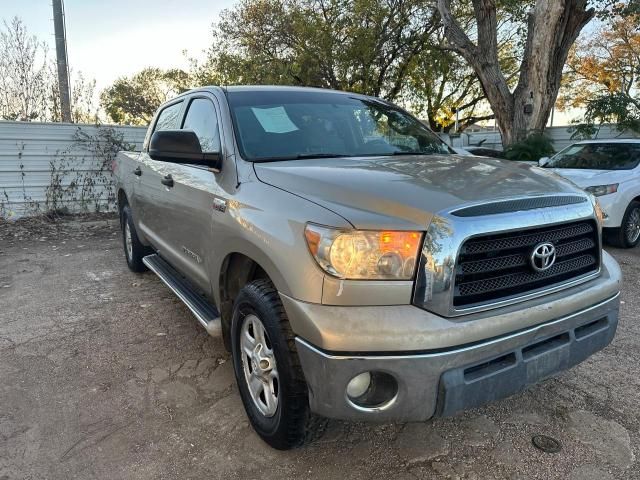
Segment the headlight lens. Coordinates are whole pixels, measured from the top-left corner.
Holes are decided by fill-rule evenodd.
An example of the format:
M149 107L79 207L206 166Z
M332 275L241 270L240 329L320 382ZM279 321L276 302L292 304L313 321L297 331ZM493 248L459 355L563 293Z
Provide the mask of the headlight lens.
M597 196L601 196L611 194L617 192L619 183L613 184L592 186L585 188L586 191L592 194L597 197Z
M305 229L305 237L310 251L321 268L335 277L346 279L375 279L408 280L413 278L423 233L412 231L384 231L342 230L308 224Z

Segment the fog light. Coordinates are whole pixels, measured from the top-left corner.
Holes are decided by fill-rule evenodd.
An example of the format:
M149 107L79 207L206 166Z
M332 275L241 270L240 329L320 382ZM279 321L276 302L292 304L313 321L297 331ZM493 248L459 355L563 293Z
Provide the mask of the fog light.
M348 385L346 390L348 402L354 407L362 411L372 411L387 408L393 404L398 394L398 383L394 377L389 373L377 371L371 371L359 374L352 378Z
M347 386L347 395L351 398L357 398L365 394L370 386L371 380L371 376L370 372L365 372L355 376L351 379Z

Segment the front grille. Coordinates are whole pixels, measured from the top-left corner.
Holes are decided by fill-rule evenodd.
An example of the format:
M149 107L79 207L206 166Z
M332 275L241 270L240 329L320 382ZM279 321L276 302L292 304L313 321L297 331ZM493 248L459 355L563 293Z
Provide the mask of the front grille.
M476 237L467 240L461 248L456 267L454 307L466 307L516 297L544 287L549 287L598 270L600 259L600 251L597 227L594 221L579 222L514 232ZM556 250L556 259L554 265L544 271L536 271L531 265L530 257L535 246L543 242L553 243Z

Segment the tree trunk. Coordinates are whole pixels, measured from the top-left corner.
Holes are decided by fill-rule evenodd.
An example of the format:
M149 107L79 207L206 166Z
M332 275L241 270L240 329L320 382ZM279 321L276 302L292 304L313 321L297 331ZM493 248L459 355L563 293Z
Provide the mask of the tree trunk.
M438 0L438 7L445 29L445 34L453 49L466 59L477 75L495 115L502 137L502 144L506 147L527 137L532 131L543 131L558 93L563 68L570 48L583 28L595 14L593 9L586 10L586 0L537 0L535 7L529 14L527 36L517 87L511 92L499 65L497 38L496 5L494 0L473 0L474 12L476 18L478 45L474 44L451 14L450 0Z

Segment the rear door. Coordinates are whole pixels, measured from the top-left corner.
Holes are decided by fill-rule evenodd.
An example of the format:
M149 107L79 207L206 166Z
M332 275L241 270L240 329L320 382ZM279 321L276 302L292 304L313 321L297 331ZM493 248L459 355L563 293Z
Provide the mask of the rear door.
M167 198L167 187L162 184L162 179L170 173L167 163L153 160L148 156L148 144L152 135L155 131L178 129L182 120L185 102L184 98L163 107L156 117L139 158L140 162L139 166L140 170L134 173L137 177L134 193L137 207L135 211L137 227L159 252L166 250L166 225L163 220L164 216L163 212Z

